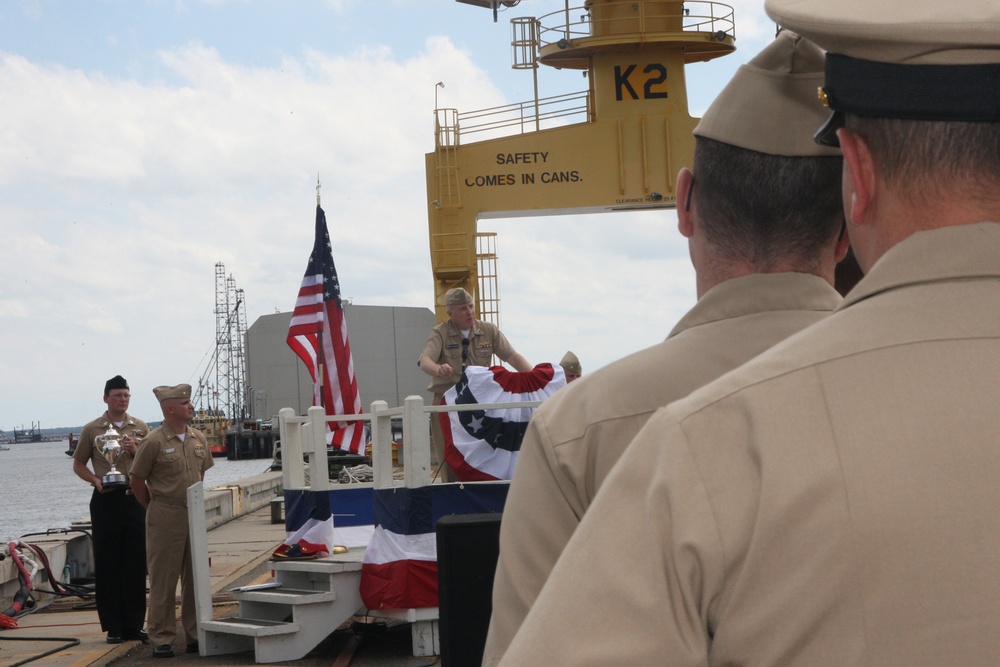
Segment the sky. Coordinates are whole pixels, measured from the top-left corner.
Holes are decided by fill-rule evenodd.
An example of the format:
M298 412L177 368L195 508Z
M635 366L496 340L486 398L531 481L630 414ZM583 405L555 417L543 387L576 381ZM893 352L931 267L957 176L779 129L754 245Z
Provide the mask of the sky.
M317 176L344 298L355 304L434 308L427 225L424 154L434 151L434 101L463 112L532 99L532 76L511 68L510 18L544 15L562 8L563 0L526 0L499 13L449 0L6 0L0 9L0 429L77 427L101 414L104 380L120 373L129 379L133 395L130 413L152 422L161 419L151 388L160 384L198 383L215 344L215 268L220 261L244 296L249 325L262 315L291 311L313 242ZM662 339L695 301L694 275L672 211L479 221L479 231L496 231L502 330L530 362L557 362L567 349L576 352L586 373ZM758 52L775 34L759 0L734 0L737 52L711 62L686 67L690 113L699 117L739 66ZM540 97L584 90L579 72L540 68Z

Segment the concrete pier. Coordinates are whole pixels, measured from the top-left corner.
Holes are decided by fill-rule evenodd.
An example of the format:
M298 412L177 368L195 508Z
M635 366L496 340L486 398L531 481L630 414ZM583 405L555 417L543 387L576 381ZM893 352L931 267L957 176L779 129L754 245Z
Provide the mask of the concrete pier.
M43 667L102 667L106 665L158 665L162 667L255 665L253 652L211 658L185 654L183 644L173 646L177 657L167 660L153 658L151 646L132 641L117 645L107 644L92 602L38 593L40 611L19 617L17 629L0 629L0 665L28 664ZM213 606L216 617L231 615L236 607L228 593L229 589L251 583L265 583L273 578L268 562L274 550L285 538L284 523L272 524L270 500L281 494L281 473L265 473L238 483L206 492L206 517L211 527L207 533ZM435 658L412 657L409 626L388 627L382 624L368 624L360 617L354 632L349 626L335 633L305 658L280 664L298 667L391 665L406 667L434 665Z

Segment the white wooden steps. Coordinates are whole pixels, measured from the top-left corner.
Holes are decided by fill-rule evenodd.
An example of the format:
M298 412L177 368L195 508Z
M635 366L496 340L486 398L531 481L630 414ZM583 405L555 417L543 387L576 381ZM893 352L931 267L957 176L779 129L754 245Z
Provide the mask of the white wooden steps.
M235 592L234 597L239 603L238 616L201 623L199 629L204 632L204 641L201 645L201 655L218 655L254 649L256 662L267 663L301 659L362 607L359 590L361 563L325 560L307 561L277 561L272 563L276 581L281 584L281 588Z
M256 663L270 663L301 659L364 606L360 596L361 562L365 549L352 549L345 553L318 560L271 561L270 565L279 588L234 591L233 596L239 603L237 615L229 618L213 619L204 526L200 531L193 524L190 529L198 616L199 652L202 656L221 655L254 650ZM197 521L197 506L201 484L188 488L189 520Z

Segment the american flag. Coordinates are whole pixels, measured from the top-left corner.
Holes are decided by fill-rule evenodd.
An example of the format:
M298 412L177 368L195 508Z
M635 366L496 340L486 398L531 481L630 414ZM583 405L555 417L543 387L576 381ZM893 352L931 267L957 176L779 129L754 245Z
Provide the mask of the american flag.
M332 256L332 249L324 211L317 204L315 239L313 248L298 295L287 337L287 343L306 365L314 382L314 405L323 405L328 415L361 414L361 408L342 304L339 281ZM341 449L362 454L364 429L361 422L331 422L328 442Z

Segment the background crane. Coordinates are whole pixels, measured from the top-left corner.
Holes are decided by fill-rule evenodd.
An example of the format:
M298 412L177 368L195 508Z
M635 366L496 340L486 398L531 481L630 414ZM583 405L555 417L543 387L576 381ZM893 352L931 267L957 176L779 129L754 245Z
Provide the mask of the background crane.
M246 394L246 367L245 344L247 322L244 292L238 287L232 274L227 277L224 264L220 262L215 265L216 281L216 297L215 306L216 326L214 350L206 367L199 379L193 403L200 409L206 410L211 414L227 416L236 426L248 417Z

